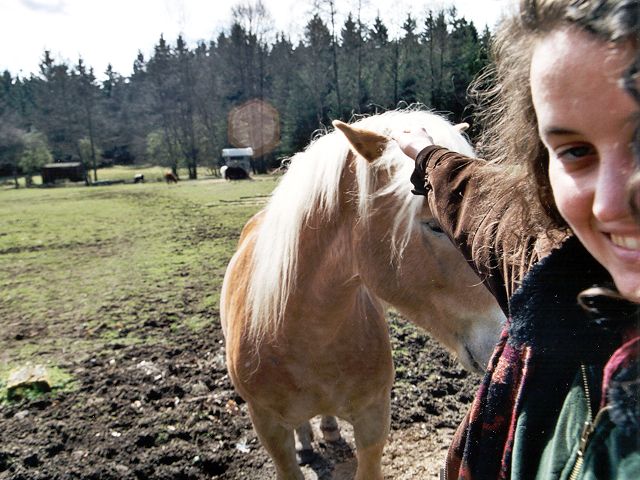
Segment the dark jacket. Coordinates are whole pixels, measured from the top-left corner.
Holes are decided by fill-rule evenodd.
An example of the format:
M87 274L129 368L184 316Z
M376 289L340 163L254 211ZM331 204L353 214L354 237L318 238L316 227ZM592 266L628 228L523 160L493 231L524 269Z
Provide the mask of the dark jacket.
M426 195L431 209L444 230L467 258L499 301L509 318L470 411L458 431L449 452L446 470L447 478L482 479L506 478L521 479L598 479L619 478L640 479L640 364L637 357L640 347L638 305L623 301L613 301L610 296L584 293L592 287L613 285L610 276L573 237L556 236L557 241L541 245L536 237L517 236L517 252L508 244L514 225L506 224L513 202L497 199L490 209L478 210L478 197L482 191L477 170L486 166L485 162L464 157L437 147L429 147L419 155L412 180L418 193ZM474 259L474 249L482 243L490 250L487 263L479 265ZM480 237L476 232L492 232L492 238Z

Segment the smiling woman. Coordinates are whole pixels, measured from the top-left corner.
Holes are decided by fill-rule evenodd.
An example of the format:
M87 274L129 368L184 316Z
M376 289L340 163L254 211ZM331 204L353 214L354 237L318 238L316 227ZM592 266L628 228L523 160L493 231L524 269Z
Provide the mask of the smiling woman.
M448 455L448 478L528 478L547 479L640 478L640 360L640 224L634 212L638 210L637 177L640 166L640 103L638 69L640 62L640 3L636 0L521 0L519 15L504 21L496 37L494 48L495 69L475 83L483 128L480 150L490 161L466 158L433 145L427 132L418 129L395 135L402 149L417 162L412 178L417 193L425 194L438 222L474 265L510 317L472 407Z
M637 105L632 97L616 85L617 81L633 58L634 50L629 43L616 48L605 44L580 30L566 29L552 33L540 41L533 54L531 70L531 82L532 96L542 140L549 151L549 178L557 208L581 242L589 251L611 274L619 291L629 299L640 302L640 227L632 215L624 187L636 167L631 145L637 125Z

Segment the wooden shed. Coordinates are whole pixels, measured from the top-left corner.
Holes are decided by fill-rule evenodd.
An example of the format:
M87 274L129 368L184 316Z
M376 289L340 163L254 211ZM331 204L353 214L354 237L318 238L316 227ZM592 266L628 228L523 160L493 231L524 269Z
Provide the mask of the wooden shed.
M42 180L42 184L52 184L59 180L68 180L76 182L80 182L81 181L86 182L86 172L84 166L81 162L66 162L62 163L53 163L44 165L41 170Z

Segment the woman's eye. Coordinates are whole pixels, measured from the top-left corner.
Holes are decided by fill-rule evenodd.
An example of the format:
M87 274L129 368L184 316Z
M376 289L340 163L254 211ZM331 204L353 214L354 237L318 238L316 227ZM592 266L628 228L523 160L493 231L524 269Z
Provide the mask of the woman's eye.
M586 145L582 145L563 149L557 153L557 157L561 160L566 162L570 162L583 159L592 155L595 155L595 150L592 146Z

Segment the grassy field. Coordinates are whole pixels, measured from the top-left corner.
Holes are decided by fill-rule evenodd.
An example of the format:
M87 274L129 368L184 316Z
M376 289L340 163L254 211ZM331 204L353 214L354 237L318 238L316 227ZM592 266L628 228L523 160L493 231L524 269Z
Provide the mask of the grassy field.
M139 337L136 327L154 320L159 311L173 319L172 329L200 329L206 320L198 313L218 309L219 291L226 264L234 249L240 230L250 215L259 210L278 180L267 176L247 182L229 182L211 179L169 185L158 183L87 188L83 186L61 188L0 190L0 399L10 369L29 362L47 365L53 369L81 356L88 356L114 344L127 345L142 342L168 342L166 337ZM59 371L60 387L72 385L73 379Z
M98 168L97 173L98 181L123 181L128 183L132 183L135 175L139 174L143 174L146 182L159 182L164 181L164 173L168 168L155 165L142 165L122 166L121 165L105 168ZM13 189L15 185L13 177L0 177L0 189ZM199 167L198 174L200 178L210 178L212 173L207 167ZM183 179L188 179L188 173L187 169L183 168L178 170L178 176ZM40 175L36 175L32 178L34 186L42 185L42 180ZM19 187L25 187L25 181L24 177L19 177L18 181ZM93 182L93 170L89 169L87 172Z

